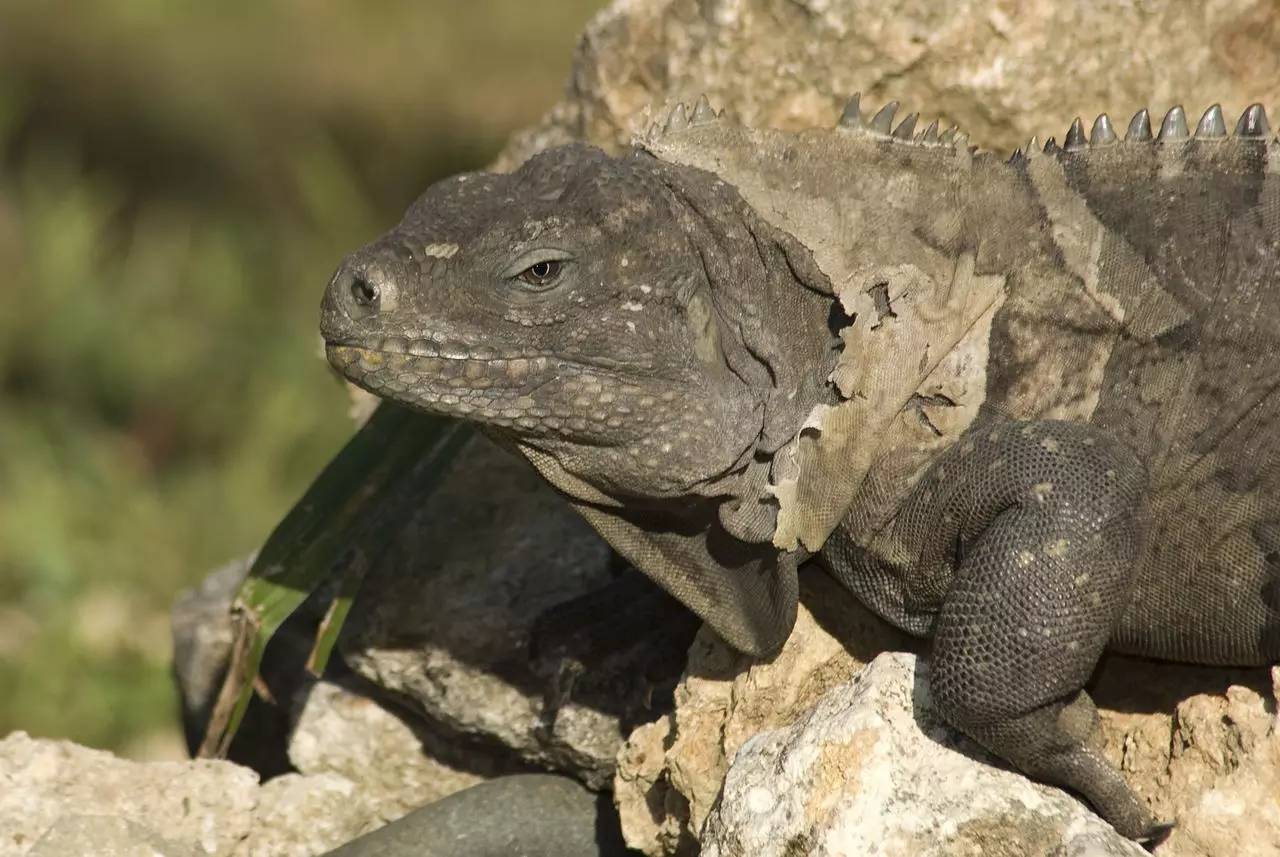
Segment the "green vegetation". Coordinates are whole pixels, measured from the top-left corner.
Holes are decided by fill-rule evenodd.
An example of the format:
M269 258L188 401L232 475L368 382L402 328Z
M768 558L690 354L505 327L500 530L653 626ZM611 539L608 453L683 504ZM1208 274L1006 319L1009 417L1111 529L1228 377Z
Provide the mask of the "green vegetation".
M254 549L351 432L345 394L319 358L315 328L320 292L342 254L382 231L432 178L488 161L509 130L530 122L555 99L567 71L575 35L600 0L450 2L446 0L383 0L359 4L233 3L0 0L0 422L0 736L15 728L136 753L143 738L176 733L166 612L176 592L200 579L210 567Z

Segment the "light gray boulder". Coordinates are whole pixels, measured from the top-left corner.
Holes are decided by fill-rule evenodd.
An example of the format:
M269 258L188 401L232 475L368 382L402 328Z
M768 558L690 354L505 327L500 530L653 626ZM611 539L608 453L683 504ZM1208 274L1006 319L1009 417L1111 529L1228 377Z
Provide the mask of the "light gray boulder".
M355 783L336 774L284 775L262 784L253 770L225 761L134 762L68 742L32 738L16 731L0 742L0 856L36 854L45 857L75 854L181 857L311 857L378 826L382 820ZM79 843L100 841L103 845L76 852Z
M66 815L57 820L28 853L32 857L84 857L89 854L98 857L198 857L201 853L195 848L166 840L145 827L120 817L85 815Z
M1146 851L1117 833L1072 796L996 766L992 758L945 725L934 712L928 690L927 665L908 653L885 653L874 660L849 681L831 690L790 726L757 734L740 747L728 770L719 804L711 811L702 833L703 857L790 857L800 854L840 857L873 853L887 857L956 857L960 855L1059 855L1075 857L1142 857Z

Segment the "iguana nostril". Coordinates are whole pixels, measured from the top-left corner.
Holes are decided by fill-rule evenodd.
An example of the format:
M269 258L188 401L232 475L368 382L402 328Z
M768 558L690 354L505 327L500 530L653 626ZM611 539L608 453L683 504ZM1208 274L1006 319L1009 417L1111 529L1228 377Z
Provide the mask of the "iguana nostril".
M368 308L374 306L379 300L379 290L377 286L362 277L356 275L350 285L350 292L353 300L359 306Z

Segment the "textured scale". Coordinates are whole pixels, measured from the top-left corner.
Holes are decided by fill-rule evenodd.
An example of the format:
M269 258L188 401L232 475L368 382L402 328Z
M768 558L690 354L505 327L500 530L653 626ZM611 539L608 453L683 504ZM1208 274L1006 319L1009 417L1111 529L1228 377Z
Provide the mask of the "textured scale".
M1127 836L1152 839L1164 830L1089 742L1094 707L1083 687L1104 648L1207 664L1266 664L1280 659L1280 149L1258 104L1246 109L1232 131L1216 104L1191 129L1181 106L1168 111L1155 134L1146 109L1134 114L1121 140L1107 115L1073 122L1062 143L1033 141L1006 161L970 148L967 136L933 122L918 134L915 112L895 125L896 101L871 113L855 95L832 128L794 133L738 127L701 100L674 108L627 157L615 159L583 146L549 151L508 176L466 176L431 188L393 232L349 257L328 288L322 324L332 363L359 385L419 408L474 420L529 459L616 548L743 650L765 656L780 647L795 617L796 564L813 555L852 593L900 628L934 638L934 695L949 721L1028 774L1078 791Z

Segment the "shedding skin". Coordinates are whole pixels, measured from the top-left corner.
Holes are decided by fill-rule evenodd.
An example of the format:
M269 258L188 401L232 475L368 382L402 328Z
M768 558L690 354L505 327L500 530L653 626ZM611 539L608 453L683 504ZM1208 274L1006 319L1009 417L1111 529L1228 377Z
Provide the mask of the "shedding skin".
M1083 688L1104 649L1206 664L1265 664L1280 658L1280 164L1262 109L1252 106L1229 133L1220 109L1207 110L1193 133L1180 107L1158 124L1140 110L1121 141L1106 116L1072 125L1063 147L1033 144L1007 161L971 150L963 134L916 129L915 113L893 129L894 106L866 112L855 98L834 128L791 133L738 127L703 104L680 110L620 159L578 144L540 154L513 174L456 176L429 189L394 230L348 257L327 288L321 316L330 362L359 386L412 407L474 421L531 462L617 549L743 651L766 657L781 647L795 618L797 563L814 555L848 590L895 625L934 640L933 693L949 722L1027 774L1079 793L1125 836L1152 841L1167 831L1091 746L1097 714Z

